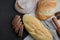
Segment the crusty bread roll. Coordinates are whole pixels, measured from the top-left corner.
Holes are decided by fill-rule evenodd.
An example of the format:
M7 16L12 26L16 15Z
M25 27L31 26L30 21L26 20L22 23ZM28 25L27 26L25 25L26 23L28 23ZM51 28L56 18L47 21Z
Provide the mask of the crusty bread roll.
M19 12L24 14L28 14L32 12L35 12L36 6L38 0L16 0L15 7L15 9Z
M26 13L20 5L19 5L17 1L16 1L15 5L15 9L20 13L24 13L23 14L27 13L27 11Z
M36 40L53 40L53 37L50 31L45 27L44 26L41 22L42 21L40 21L36 18L32 16L26 15L23 16L23 21L25 28L32 37Z
M45 20L49 18L53 15L54 15L55 9L56 9L57 1L58 0L40 0L38 4L36 13L37 17L41 20Z

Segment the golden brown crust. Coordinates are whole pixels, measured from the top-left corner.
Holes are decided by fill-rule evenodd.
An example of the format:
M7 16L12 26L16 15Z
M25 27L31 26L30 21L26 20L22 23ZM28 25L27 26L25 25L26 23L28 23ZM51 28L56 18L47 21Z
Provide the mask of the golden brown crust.
M44 26L41 22L42 21L40 21L36 18L32 16L26 15L24 15L23 18L23 22L25 26L26 29L31 36L36 40L53 40L53 38L51 32L46 28Z
M39 19L41 20L45 20L51 17L52 15L47 16L49 15L45 15L39 14L38 13L36 14Z
M37 6L36 14L39 19L41 20L45 20L49 18L53 15L55 11L52 10L55 10L56 6L56 0L40 0L40 1Z
M56 0L40 0L40 4L38 4L42 7L47 7L47 8L51 7L55 7L56 5Z

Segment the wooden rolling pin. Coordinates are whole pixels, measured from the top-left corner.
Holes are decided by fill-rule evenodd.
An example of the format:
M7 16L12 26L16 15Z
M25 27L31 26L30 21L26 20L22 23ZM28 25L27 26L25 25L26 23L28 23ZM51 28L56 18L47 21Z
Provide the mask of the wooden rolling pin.
M56 26L57 27L56 31L59 37L60 37L60 26L58 22L56 17L53 17L52 20Z

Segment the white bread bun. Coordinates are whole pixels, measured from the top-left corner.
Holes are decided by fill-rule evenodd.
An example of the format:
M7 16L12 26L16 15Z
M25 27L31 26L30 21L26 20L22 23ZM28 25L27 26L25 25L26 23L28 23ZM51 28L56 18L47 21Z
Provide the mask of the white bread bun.
M36 13L37 17L41 20L45 20L49 18L53 15L54 15L57 3L57 0L40 0L38 4Z
M16 0L15 7L18 12L25 14L27 13L27 14L33 11L35 11L37 2L37 0Z
M21 8L16 0L15 7L15 9L20 13L24 13L22 14L28 13L24 11L22 7Z

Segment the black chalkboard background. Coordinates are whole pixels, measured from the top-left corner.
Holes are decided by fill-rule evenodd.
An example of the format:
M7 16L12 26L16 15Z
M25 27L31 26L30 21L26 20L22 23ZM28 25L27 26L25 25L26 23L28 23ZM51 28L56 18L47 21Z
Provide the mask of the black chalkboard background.
M0 40L23 40L23 37L24 39L27 35L28 34L24 28L24 33L22 38L18 37L17 35L12 28L13 26L11 24L12 20L16 14L19 14L22 18L22 14L18 13L15 9L14 7L15 3L16 0L0 0Z

